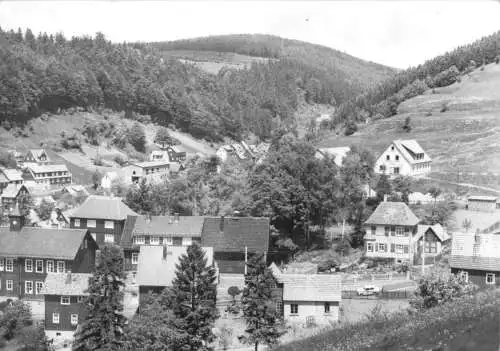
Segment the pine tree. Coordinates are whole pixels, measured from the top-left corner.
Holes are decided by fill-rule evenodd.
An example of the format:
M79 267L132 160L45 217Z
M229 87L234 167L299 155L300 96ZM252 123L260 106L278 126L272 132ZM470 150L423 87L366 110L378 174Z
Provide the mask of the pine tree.
M207 266L207 259L203 250L196 242L187 248L187 253L183 255L179 258L179 262L176 266L176 274L171 287L166 289L162 295L167 305L171 310L176 318L176 324L180 330L186 332L189 336L185 341L182 350L210 350L209 344L215 340L215 336L212 331L215 321L218 316L216 305L216 273L214 268Z
M255 346L255 351L258 351L258 344L264 344L270 346L277 344L280 338L284 333L279 315L276 310L276 306L273 300L273 288L276 284L275 278L270 270L266 267L266 263L262 255L258 255L251 258L247 266L249 271L245 277L246 285L244 289L241 301L243 306L243 312L247 326L245 331L246 335L239 337L240 341Z
M120 248L113 246L105 246L102 250L93 276L90 280L88 289L89 295L86 301L86 308L87 314L75 336L75 341L73 345L73 351L80 351L105 350L110 351L122 349L122 344L123 330L126 318L122 315L123 307L123 291L125 276L123 269L123 257Z
M379 179L377 184L375 188L376 193L378 202L380 202L384 200L384 195L388 195L388 196L392 194L392 186L388 177L386 174L382 174Z

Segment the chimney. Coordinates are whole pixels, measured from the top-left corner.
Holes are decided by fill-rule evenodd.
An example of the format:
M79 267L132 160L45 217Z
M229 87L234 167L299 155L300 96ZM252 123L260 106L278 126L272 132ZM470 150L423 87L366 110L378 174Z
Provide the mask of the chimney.
M220 219L220 232L223 232L224 230L224 224L225 218L223 214Z
M387 194L384 194L383 202L387 202L388 196Z
M179 223L179 213L174 213L174 221L176 224Z
M18 203L16 203L15 207L9 214L10 231L20 231L24 225L25 219L23 214L21 214Z

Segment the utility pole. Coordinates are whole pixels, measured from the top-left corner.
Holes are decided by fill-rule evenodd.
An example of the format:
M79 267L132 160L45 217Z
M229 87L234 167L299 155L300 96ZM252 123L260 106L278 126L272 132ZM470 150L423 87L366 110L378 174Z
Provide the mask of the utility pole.
M248 253L247 246L245 246L245 268L244 272L245 270L245 275L247 275L247 269Z
M424 233L422 239L422 268L422 275L426 274L425 273L425 239L426 233Z

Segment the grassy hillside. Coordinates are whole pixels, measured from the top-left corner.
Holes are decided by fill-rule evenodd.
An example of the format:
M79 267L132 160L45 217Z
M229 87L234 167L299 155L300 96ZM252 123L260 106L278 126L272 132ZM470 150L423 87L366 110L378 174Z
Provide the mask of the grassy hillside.
M393 139L416 139L430 155L433 160L433 171L430 177L447 183L451 182L468 183L500 190L500 130L500 64L485 65L484 70L478 69L463 77L461 81L444 88L436 88L404 102L399 106L397 115L390 118L378 120L363 126L352 136L329 135L318 144L323 147L344 146L355 144L365 146L377 154L383 151ZM400 129L408 116L411 120L412 130L408 134ZM469 191L482 193L487 189L471 188Z

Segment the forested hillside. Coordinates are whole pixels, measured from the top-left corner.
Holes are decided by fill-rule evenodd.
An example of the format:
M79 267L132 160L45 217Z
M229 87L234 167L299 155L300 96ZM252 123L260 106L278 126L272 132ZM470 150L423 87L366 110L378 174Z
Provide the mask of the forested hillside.
M363 121L370 117L376 119L390 117L396 114L398 106L401 102L421 94L427 90L447 86L459 80L461 75L469 73L476 68L482 67L486 64L500 61L500 31L488 36L469 44L459 47L451 51L427 61L421 65L400 72L376 86L359 95L344 102L340 106L334 118L333 125L350 122Z
M296 123L294 114L300 96L305 93L306 101L313 103L338 104L363 90L368 83L389 75L392 71L381 66L366 82L354 77L359 76L358 72L348 72L341 67L346 55L338 53L338 59L323 65L317 60L320 55L311 54L312 65L306 65L307 54L304 50L295 54L301 59L289 59L271 60L267 63L255 63L245 70L224 69L217 75L208 74L193 66L165 56L152 44L113 44L100 33L93 37L75 37L68 39L61 34L51 35L39 33L36 37L31 30L5 31L0 30L0 121L7 129L14 123L21 123L46 111L54 112L70 107L78 106L88 109L111 108L118 111L126 111L127 116L132 117L136 113L151 115L153 121L163 125L172 125L199 138L216 141L228 136L237 140L251 132L262 139L269 139L275 129L293 129ZM350 57L358 68L372 65Z

